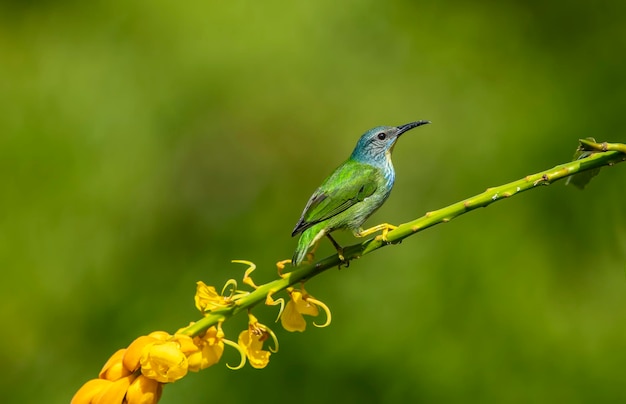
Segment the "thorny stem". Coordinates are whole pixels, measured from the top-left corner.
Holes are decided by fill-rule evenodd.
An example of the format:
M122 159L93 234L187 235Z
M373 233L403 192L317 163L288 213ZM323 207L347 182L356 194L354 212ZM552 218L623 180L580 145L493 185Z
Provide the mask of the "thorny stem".
M249 294L235 301L231 306L212 311L202 319L185 329L183 333L194 336L238 313L247 310L264 301L269 293L276 293L290 286L314 277L328 269L341 265L391 244L395 244L412 235L440 223L445 223L465 213L513 196L528 190L537 188L541 185L549 185L556 181L581 172L626 161L626 144L616 143L597 143L582 138L579 142L582 149L597 152L583 159L572 161L507 184L491 188L477 195L435 211L429 212L417 219L400 225L394 230L388 232L386 243L380 236L343 248L344 262L335 254L307 265L299 266L291 272L284 274L283 277L260 286Z

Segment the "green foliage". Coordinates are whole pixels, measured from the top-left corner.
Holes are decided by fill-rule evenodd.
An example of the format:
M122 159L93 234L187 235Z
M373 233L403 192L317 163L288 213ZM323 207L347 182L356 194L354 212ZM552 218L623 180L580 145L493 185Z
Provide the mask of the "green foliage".
M434 124L401 140L393 155L398 180L388 202L366 224L403 222L485 189L564 162L580 137L623 142L622 118L626 95L623 19L626 3L615 0L561 4L545 2L345 2L145 2L107 2L45 1L5 2L0 5L0 212L0 260L5 278L0 284L0 308L4 325L0 355L8 369L0 385L6 402L66 403L78 387L97 372L106 358L140 334L161 328L171 332L196 315L192 302L196 279L219 285L235 275L230 259L249 259L265 269L292 255L296 240L288 237L310 192L350 153L358 136L370 127L428 119ZM264 371L246 369L236 372L217 366L166 387L161 403L250 402L261 397L308 402L618 402L626 399L622 386L626 324L626 228L624 167L607 168L582 191L558 185L523 195L405 240L401 248L385 250L306 284L309 291L329 305L334 315L331 327L299 334L280 333L281 351ZM343 246L355 242L349 233L336 235ZM256 282L272 279L276 274L256 272ZM326 242L320 249L321 257L333 250ZM268 309L266 323L276 314Z

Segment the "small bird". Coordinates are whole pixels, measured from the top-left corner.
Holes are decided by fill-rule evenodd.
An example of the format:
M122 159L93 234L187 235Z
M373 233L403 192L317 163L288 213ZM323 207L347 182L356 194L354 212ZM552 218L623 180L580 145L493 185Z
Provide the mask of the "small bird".
M390 194L395 180L395 174L391 158L391 154L397 141L402 134L416 127L431 123L428 121L422 120L395 127L383 126L372 128L362 135L350 157L333 172L312 195L308 201L298 222L292 232L292 237L301 233L291 264L297 266L303 261L306 255L319 241L323 236L327 236L337 251L340 259L344 262L343 249L329 234L338 229L350 229L356 237L363 237L382 230L382 237L384 241L387 231L396 227L385 223L363 231L361 227L365 220L370 216L383 204Z

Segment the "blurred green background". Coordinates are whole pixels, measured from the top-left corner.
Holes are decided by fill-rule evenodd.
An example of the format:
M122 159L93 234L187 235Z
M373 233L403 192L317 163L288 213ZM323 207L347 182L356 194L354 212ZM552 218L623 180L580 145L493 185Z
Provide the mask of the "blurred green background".
M590 2L500 1L472 2L352 1L94 1L13 0L0 4L0 259L4 280L0 283L2 402L66 403L83 382L94 377L111 353L152 330L173 331L199 317L192 303L197 279L220 286L230 277L241 278L244 266L229 263L232 258L257 262L256 282L273 279L277 260L291 257L296 241L289 235L313 189L350 153L359 135L371 127L427 119L434 123L404 136L393 154L398 179L392 196L368 223L401 223L484 190L569 160L581 136L624 142L623 117L626 100L626 2L615 0ZM282 346L265 370L229 371L223 364L237 362L237 354L228 348L222 363L165 388L162 403L336 402L624 403L624 365L626 361L626 166L606 167L584 192L558 183L474 212L357 261L346 270L328 272L308 283L309 292L329 305L334 315L331 327L291 334L274 325ZM247 321L243 315L226 325L227 336L234 340ZM259 307L254 314L271 326L277 311ZM342 244L355 241L349 233L337 236ZM319 256L333 252L324 241Z

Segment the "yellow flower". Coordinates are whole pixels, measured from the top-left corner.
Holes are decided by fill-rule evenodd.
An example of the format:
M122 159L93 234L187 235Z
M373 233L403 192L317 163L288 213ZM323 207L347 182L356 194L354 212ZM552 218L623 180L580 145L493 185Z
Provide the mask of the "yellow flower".
M162 383L168 383L176 381L180 379L186 375L188 370L188 361L186 356L181 350L180 342L172 341L156 341L145 346L140 359L142 375Z
M303 332L306 328L306 322L303 315L307 315L315 317L319 314L318 305L325 311L327 320L324 324L320 325L314 323L315 326L324 327L330 324L331 320L331 314L329 308L322 302L314 298L306 292L303 287L301 290L290 288L288 290L290 297L289 301L285 306L284 311L280 314L281 323L287 331L298 331Z
M221 323L211 327L202 334L193 337L191 345L189 342L188 329L195 324L192 322L186 327L179 329L175 334L174 339L181 343L181 351L187 356L188 362L188 370L196 372L216 364L221 359L225 346L228 345L238 350L241 356L241 360L240 364L234 367L226 364L228 368L235 370L242 368L245 364L246 360L246 353L238 344L225 338Z
M278 342L274 333L266 326L258 322L258 320L251 314L249 314L249 324L248 329L240 333L238 340L238 344L244 351L252 367L259 369L266 367L269 362L269 358L272 352L277 352ZM271 336L276 347L275 349L268 351L263 350L263 342L269 338Z
M186 374L186 357L182 350L199 350L189 336L170 336L167 332L158 331L135 339L127 348L116 351L107 361L100 372L98 379L89 380L78 390L72 399L71 404L155 404L160 397L163 383L177 380ZM134 372L141 367L144 374Z
M131 343L124 353L122 361L125 368L132 372L136 371L140 366L140 361L143 351L146 346L155 342L167 340L171 336L167 333L162 331L157 331L145 336L140 336Z
M217 293L215 287L206 285L204 282L198 280L196 293L194 298L197 309L203 313L209 311L213 310L217 308L227 307L230 303L230 297L225 297Z
M267 366L271 352L262 350L263 342L261 339L264 335L260 334L256 334L249 330L244 330L239 336L238 343L245 351L248 359L252 367L259 369L261 369Z
M162 392L163 384L158 382L155 380L148 378L143 375L140 375L132 382L127 391L125 404L156 404L160 398Z
M196 372L216 364L220 360L224 350L224 334L220 326L219 330L215 326L211 326L202 336L193 337L193 341L199 350L188 356L189 364L189 370Z

